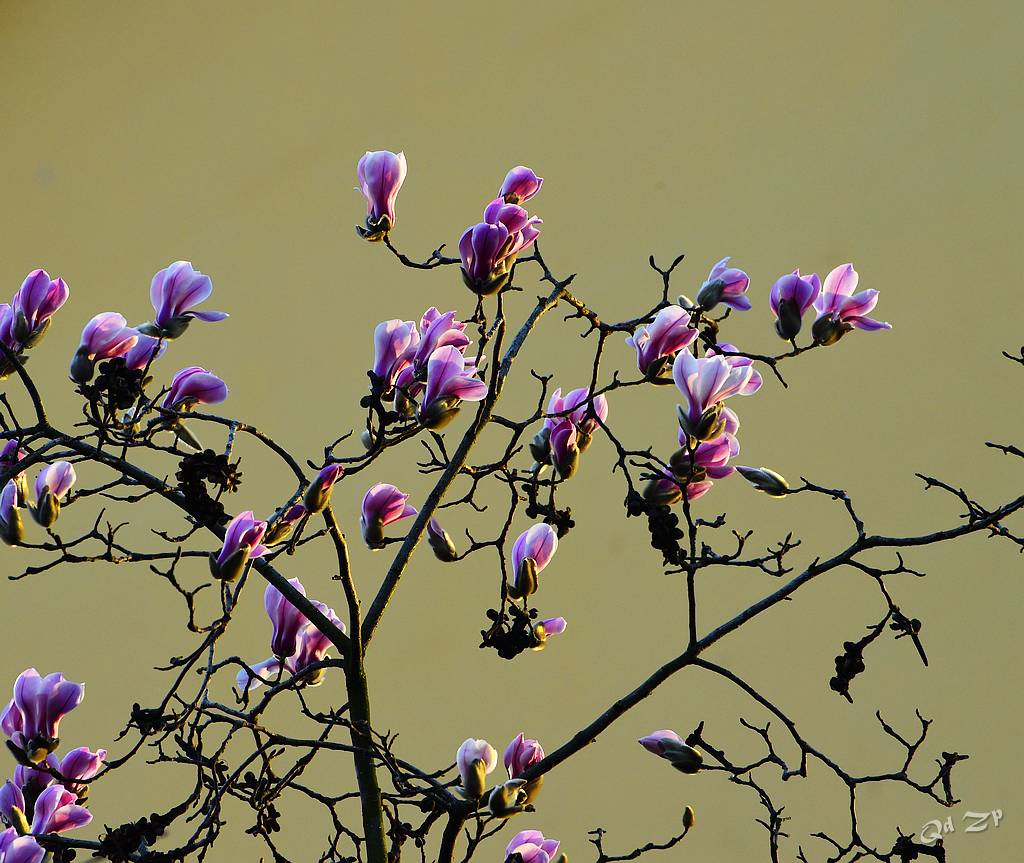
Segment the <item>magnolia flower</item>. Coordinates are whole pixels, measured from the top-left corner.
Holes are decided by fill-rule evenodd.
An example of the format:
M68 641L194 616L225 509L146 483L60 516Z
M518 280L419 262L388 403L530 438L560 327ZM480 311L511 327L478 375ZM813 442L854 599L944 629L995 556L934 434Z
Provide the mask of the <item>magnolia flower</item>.
M304 504L297 503L284 512L268 529L263 540L264 544L268 546L282 542L289 537L296 525L309 514Z
M382 382L382 390L385 395L392 390L400 373L410 364L420 341L420 335L414 322L395 319L379 323L374 332L374 361L372 371L373 375Z
M678 408L679 424L687 434L697 440L709 440L721 433L724 423L721 418L722 404L725 399L737 394L749 394L748 386L754 373L751 365L732 364L725 358L718 355L702 358L695 358L688 352L683 351L678 354L673 366L673 378L683 397L684 404Z
M679 351L689 346L698 337L697 329L692 326L689 313L677 305L669 305L659 311L651 324L640 326L633 335L626 338L626 343L636 351L638 370L654 383L671 383L662 374L673 356Z
M667 729L653 732L637 741L647 750L667 760L677 769L684 773L692 774L698 772L702 764L703 757L697 749L688 745L680 736L673 731Z
M476 376L475 364L467 370L467 360L456 346L450 345L436 349L431 355L427 364L427 376L425 390L418 414L419 422L428 429L442 429L458 413L462 401L480 401L486 396L488 388L486 384Z
M138 342L139 334L136 329L127 327L125 318L117 312L104 312L91 319L83 330L79 346L73 358L70 369L71 379L80 384L88 382L93 376L96 361L123 356Z
M498 197L511 204L522 204L527 202L539 192L544 180L536 175L532 170L524 166L517 166L508 172L498 193Z
M262 557L267 552L267 548L260 544L267 529L267 522L256 519L252 511L244 511L237 514L227 526L221 551L217 556L210 554L210 566L212 575L217 579L230 582L235 580L241 575L250 559Z
M47 760L63 778L64 787L78 796L79 802L83 802L87 792L85 783L97 775L103 766L103 761L107 755L107 750L101 749L94 752L83 746L70 751L58 762L54 755L50 755ZM31 771L37 773L42 771Z
M228 394L228 388L224 381L207 369L197 366L182 368L174 375L169 390L162 403L167 410L187 410L197 404L216 404L224 401Z
M296 652L298 632L309 621L274 585L268 584L264 594L264 607L272 623L273 631L271 642L271 651L275 657L284 658L292 656ZM305 597L305 589L297 577L288 581Z
M481 296L488 296L498 292L507 283L510 266L503 263L506 258L504 251L509 246L510 235L508 230L504 225L481 222L466 229L459 241L459 251L462 266L461 270L464 281L471 290Z
M92 819L91 813L83 806L77 804L77 795L57 783L44 789L35 802L33 808L33 816L30 832L34 835L44 835L50 833L60 833L87 825Z
M749 278L745 272L736 268L728 267L729 257L725 257L714 265L697 296L697 303L705 311L711 311L719 302L738 311L749 310L752 306L746 294L749 284Z
M318 513L323 511L329 503L333 486L344 474L344 468L339 464L329 464L320 470L318 474L311 483L305 494L304 499L305 508L311 513Z
M525 830L515 835L506 847L506 862L513 855L517 855L522 863L549 863L556 858L560 844L559 840L547 839L539 830Z
M574 423L568 419L564 419L551 429L548 440L550 448L550 458L561 479L566 480L574 476L578 467L581 450L580 443L580 436Z
M765 467L756 468L745 466L737 466L736 470L758 490L764 492L769 496L777 498L783 497L789 492L789 485L783 476Z
M10 305L12 314L11 333L22 349L32 347L42 339L48 328L51 319L67 300L69 295L69 288L63 279L51 280L46 270L38 269L30 272L14 296Z
M34 837L28 835L22 836L14 827L10 827L0 833L0 863L41 863L47 852L35 841Z
M43 467L37 475L35 483L36 506L30 510L37 522L45 528L51 527L59 517L62 501L75 483L77 477L73 465L66 461L58 461L51 465Z
M395 201L407 175L407 164L404 152L396 153L386 151L367 151L357 164L358 187L368 203L365 227L357 226L357 233L366 240L380 241L396 224Z
M362 499L360 524L364 540L369 548L376 550L385 547L383 532L384 528L397 521L415 515L418 511L406 502L409 496L391 484L377 483L368 490Z
M124 356L125 366L130 369L143 370L166 352L167 344L163 339L157 339L147 335L140 335L136 343Z
M547 566L555 554L558 544L557 531L546 523L539 523L534 525L520 535L513 544L511 555L511 568L513 579L509 592L510 596L523 599L536 592L538 585L537 577Z
M236 680L239 690L245 692L275 679L283 671L297 676L313 665L323 661L332 643L312 622L307 622L298 629L295 639L296 647L293 653L286 657L273 657L251 667L253 674L244 668L239 671ZM313 605L329 620L343 632L347 629L332 609L320 602L313 600ZM320 669L303 680L303 686L316 686L323 682L324 670Z
M508 745L503 754L503 762L510 779L518 778L529 767L541 761L544 757L543 749L537 740L525 738L524 733L520 732Z
M457 767L463 783L463 791L466 797L473 800L478 799L483 795L486 783L486 775L490 774L495 768L497 763L497 752L486 740L468 738L460 747L457 753Z
M431 307L423 315L420 322L420 340L412 360L415 376L425 378L428 360L438 348L449 346L456 347L463 355L471 340L465 333L467 324L455 319L456 311L450 311L442 314L435 307Z
M21 498L17 481L11 478L0 492L0 539L6 544L12 546L20 545L24 537L24 525L19 509Z
M891 328L891 324L874 320L866 316L877 304L878 290L869 290L854 294L860 277L851 264L845 264L832 270L825 279L820 293L814 303L818 316L812 328L812 334L816 342L826 345L833 344L853 328L869 331Z
M598 395L591 398L590 388L583 387L572 390L562 397L560 388L555 390L549 402L545 426L552 429L561 422L563 417L570 420L587 439L587 444L580 449L585 450L593 433L599 428L600 422L606 422L609 413L607 398L603 395Z
M62 718L80 704L84 696L84 684L77 684L65 679L61 673L54 673L42 678L35 668L29 668L20 674L14 685L13 698L0 716L0 728L18 749L22 750L32 763L40 763L51 752L57 748L59 724Z
M713 348L708 348L705 353L705 357L719 355L723 357L730 366L735 369L750 368L750 375L738 390L737 395L752 395L760 389L763 383L763 378L754 366L754 360L747 356L739 355L739 349L732 343L720 342Z
M183 334L193 319L211 322L221 321L228 317L227 313L216 311L197 311L194 309L212 295L213 285L209 277L194 269L189 261L176 261L155 274L151 282L151 300L155 313L154 322L140 326L140 332L150 336L158 336L164 338L176 338Z
M435 518L431 518L427 526L427 540L436 557L443 562L454 562L458 556L457 550L452 539Z
M780 337L787 340L793 340L801 329L803 316L816 300L821 290L820 281L816 273L803 277L798 268L793 273L782 276L774 284L770 291L769 304L772 313L776 319L775 328Z

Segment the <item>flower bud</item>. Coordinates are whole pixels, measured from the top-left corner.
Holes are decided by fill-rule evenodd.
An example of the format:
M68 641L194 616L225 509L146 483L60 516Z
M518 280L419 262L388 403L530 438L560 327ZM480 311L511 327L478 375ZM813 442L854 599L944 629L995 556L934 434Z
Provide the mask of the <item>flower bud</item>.
M20 511L14 510L7 519L0 518L0 538L7 546L16 546L20 545L24 538L24 526Z
M427 527L427 536L428 542L437 559L443 562L454 562L458 556L457 550L450 536L440 525L435 518L431 518Z
M670 506L682 500L682 491L678 483L671 479L665 477L650 480L646 485L642 493L644 499L651 503Z
M684 744L676 748L668 748L664 756L674 768L686 774L696 774L701 768L703 761L703 755L695 748Z
M526 780L520 779L511 779L493 788L488 796L487 803L491 816L498 818L508 818L523 811L526 801Z
M218 563L218 554L210 553L209 560L211 573L215 579L231 583L237 580L244 570L250 556L248 548L242 546Z
M50 528L56 521L60 514L61 505L59 499L47 488L38 500L35 508L31 510L34 517L38 524L45 528Z
M689 831L695 825L695 811L692 806L687 805L684 810L682 817L682 824L685 831Z
M546 464L550 463L550 428L544 427L537 433L532 438L529 445L530 452L535 461L541 464Z
M370 450L373 445L373 437L371 433L368 429L364 429L359 435L359 439L361 443L366 450Z
M537 592L538 586L537 569L536 562L531 558L525 558L520 563L516 571L508 592L511 599L523 599Z
M471 800L478 800L483 794L486 788L486 775L493 771L497 763L497 751L484 740L468 738L460 747L457 754L457 765L463 784L462 790L465 797Z
M578 468L580 456L579 435L574 424L569 420L564 420L551 431L551 458L554 466L562 480L567 480L574 476Z
M333 486L344 473L343 467L339 464L330 464L321 469L306 491L304 498L305 508L311 513L321 513L329 503Z
M76 352L72 360L70 367L70 377L75 383L82 384L86 383L93 377L94 371L94 362L90 359L88 349L84 347L80 347Z
M789 492L789 485L783 476L765 467L755 468L744 466L737 466L736 470L758 490L762 491L772 497L783 497Z
M715 307L721 299L723 291L725 287L724 283L719 281L705 283L697 294L697 304L705 311L709 311Z
M308 513L305 506L301 504L295 504L284 513L267 531L264 538L264 544L269 546L281 543L291 535L296 524L306 517Z

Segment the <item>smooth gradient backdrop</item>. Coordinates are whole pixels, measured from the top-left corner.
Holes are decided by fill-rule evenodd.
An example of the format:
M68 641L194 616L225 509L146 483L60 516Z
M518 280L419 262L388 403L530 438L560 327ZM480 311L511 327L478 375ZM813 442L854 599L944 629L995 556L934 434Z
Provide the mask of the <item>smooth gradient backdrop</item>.
M146 320L151 274L182 257L212 276L226 324L194 326L156 367L161 380L193 362L220 372L232 389L223 411L256 423L304 458L318 459L324 443L357 426L376 322L418 317L429 304L470 314L473 305L454 268L415 273L353 235L365 207L354 187L356 161L366 149L405 149L409 165L394 241L417 258L476 222L509 167L527 163L547 180L530 209L543 217L546 258L605 319L620 320L651 306L660 284L645 261L688 253L674 284L692 296L712 263L727 254L751 274L754 310L730 320L729 339L756 352L779 349L766 302L772 280L795 267L821 273L852 259L893 331L851 336L785 367L788 391L768 375L761 394L739 402L743 462L849 489L872 531L915 533L958 524L955 501L923 489L914 471L933 473L993 504L1020 493L1021 465L983 446L984 440L1020 441L1022 371L998 355L1023 341L1016 259L1021 237L1021 4L1004 2L720 3L0 3L0 295L12 294L32 267L66 278L73 294L30 363L57 421L69 426L80 414L65 372L82 325L99 310ZM729 664L798 718L806 738L858 773L898 768L903 754L876 726L875 709L904 734L916 733L915 706L935 721L916 776L928 779L941 749L972 753L954 774L962 802L949 811L902 788L861 792L865 835L882 847L933 818L953 817L951 860L1011 860L1021 843L1018 635L1021 559L1012 546L977 538L908 556L927 579L895 578L890 587L905 612L921 618L930 667L888 636L871 648L851 706L827 688L835 654L883 615L873 586L857 571L835 571L715 648L712 659ZM578 521L544 578L541 610L569 618L569 630L545 651L507 663L476 647L499 577L493 556L449 569L418 552L374 643L369 663L376 725L399 733L398 754L431 769L451 762L462 739L483 736L500 748L521 729L552 749L682 648L685 627L679 578L663 576L641 520L625 521L610 446L598 439L562 496ZM592 859L585 832L602 825L612 854L676 833L684 804L695 806L699 825L670 859L720 861L767 859L756 797L713 774L683 777L636 745L637 737L665 726L686 734L703 718L708 738L740 760L761 751L737 718L764 723L765 713L707 674L686 670L547 780L536 815L518 818L509 830L539 827L576 860ZM191 648L180 601L145 568L92 565L2 585L3 687L29 664L88 682L86 702L62 727L67 744L111 748L134 703L156 704L166 677L151 668ZM804 540L795 563L838 549L850 536L842 507L819 499L769 500L736 478L721 482L696 508L755 531L750 548L763 548L791 530ZM537 397L529 366L568 389L585 383L591 345L551 314L526 353L502 411L523 416ZM189 774L160 767L124 770L92 791L95 830L177 803ZM769 782L810 860L827 854L810 830L845 831L844 789L814 763L807 781ZM629 440L670 454L675 438L673 391L659 388L612 397L610 423ZM778 585L763 573L706 572L699 587L704 631ZM372 481L393 481L421 499L429 485L414 473L415 445L337 487L335 498L353 540L360 496ZM268 514L293 488L286 472L244 447L242 489L229 506ZM293 860L315 860L328 826L302 802L285 807L281 850ZM257 661L268 654L269 626L254 581L225 648ZM316 599L343 605L327 547L285 561ZM212 861L265 859L265 847L244 833L252 813L235 806ZM110 518L134 517L140 544L150 528L180 529L185 523L162 506L111 506ZM390 559L353 543L358 586L371 597ZM350 762L339 752L307 778L336 793L351 788ZM445 517L451 533L486 534L494 513ZM966 835L965 812L1003 811L999 827ZM3 573L15 574L38 557L3 548ZM68 536L96 513L85 501L61 521ZM333 673L312 701L339 704L341 676ZM633 355L616 341L606 358L629 369ZM529 308L532 287L508 304L520 316ZM496 839L479 858L499 861L505 841ZM208 577L199 562L188 570L193 583ZM270 719L299 730L283 708ZM82 483L108 478L83 466Z

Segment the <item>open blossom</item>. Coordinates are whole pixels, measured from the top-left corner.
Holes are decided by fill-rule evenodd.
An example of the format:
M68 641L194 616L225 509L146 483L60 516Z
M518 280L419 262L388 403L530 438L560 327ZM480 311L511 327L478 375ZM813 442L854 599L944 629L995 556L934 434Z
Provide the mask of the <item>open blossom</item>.
M528 201L539 192L544 180L536 175L534 171L525 166L520 165L510 170L506 176L498 193L498 197L511 204L522 204Z
M216 557L211 554L210 561L211 573L218 579L230 582L236 580L241 574L250 559L262 557L268 550L261 542L267 529L267 522L256 519L252 511L243 511L234 517L226 528L222 549Z
M0 833L0 863L41 863L47 852L40 846L32 836L21 836L14 827L10 827Z
M683 403L677 411L680 425L688 435L699 440L709 440L720 435L724 422L721 418L722 404L724 400L737 394L749 394L749 387L754 371L750 364L730 363L727 358L717 355L697 359L685 351L679 353L673 365L673 378L683 398Z
M509 594L514 598L524 598L536 592L538 585L537 576L549 564L557 549L558 539L556 530L546 523L539 523L534 525L520 535L514 543L511 552L511 569L513 580Z
M113 312L104 312L92 318L83 329L79 347L72 360L70 371L71 378L77 383L86 383L92 378L96 361L124 356L138 341L139 334L136 329L128 327L123 315Z
M145 335L140 335L136 343L124 356L125 364L127 368L141 371L165 353L167 348L167 342Z
M669 359L679 351L689 346L698 337L697 329L691 325L690 314L678 305L669 305L659 311L651 324L640 326L633 335L626 338L626 343L636 351L638 370L654 382L672 382L661 377Z
M367 151L357 164L358 187L367 202L367 215L364 227L357 227L357 231L365 240L378 241L396 225L395 203L398 193L407 175L407 163L404 152L396 153L385 151Z
M814 303L818 316L811 328L815 341L825 345L833 344L853 328L869 331L891 328L891 324L867 317L878 302L878 290L868 290L854 294L860 277L851 263L834 268L826 277L820 293Z
M34 803L32 821L30 832L34 835L42 835L50 833L60 833L90 824L92 818L91 813L83 806L77 804L77 795L58 783L45 788Z
M485 208L483 221L489 224L502 225L508 230L509 236L507 248L503 250L502 259L510 262L518 253L533 243L540 234L539 226L543 223L539 217L530 217L527 211L516 204L505 203L502 198L496 198Z
M197 366L182 368L174 375L168 392L163 401L163 407L169 410L187 409L197 404L216 404L224 401L228 394L228 388L224 381L207 369Z
M393 387L399 374L411 363L420 341L420 335L415 322L393 319L379 323L374 332L374 359L372 372L383 384L383 393L388 393Z
M545 426L552 429L559 424L563 418L570 420L588 439L599 427L598 419L602 422L606 421L608 416L608 403L605 395L598 395L591 399L589 387L582 387L570 391L563 396L560 387L554 391L549 401Z
M422 316L419 329L420 337L412 362L416 376L425 378L428 360L437 349L448 346L454 347L464 354L471 340L465 333L467 323L456 320L456 311L441 313L434 307L430 307Z
M696 298L702 310L711 311L719 302L739 312L751 309L751 303L746 294L749 284L749 278L743 270L727 266L731 257L725 257L714 265Z
M213 291L212 281L208 276L198 271L187 261L176 261L155 274L151 282L151 300L155 313L154 322L139 329L147 335L174 339L183 334L193 319L211 322L221 321L229 317L226 313L218 311L197 311L195 307L207 300Z
M480 401L487 395L487 385L476 376L475 363L467 370L467 360L457 347L450 345L436 349L431 355L427 364L427 376L425 390L418 414L421 424L430 429L443 428L457 413L463 401Z
M804 277L797 268L793 273L782 276L774 283L769 296L769 306L776 319L775 327L779 336L784 339L792 340L801 330L803 316L816 300L821 290L821 285L817 273Z
M457 767L463 783L463 791L469 799L479 799L485 790L486 776L495 769L497 762L497 751L485 740L468 738L460 747L457 753Z
M362 499L360 523L364 540L369 547L376 550L384 547L383 529L396 521L415 515L418 511L406 502L409 496L393 485L378 482L368 490Z
M69 288L62 278L52 280L46 270L38 269L30 272L12 299L11 303L12 317L12 334L22 349L31 347L43 337L51 319L66 302L69 296Z
M539 830L524 830L514 836L506 847L505 857L506 861L514 854L519 856L523 863L550 863L556 858L560 845L559 840L547 839Z
M57 747L60 720L81 703L84 696L85 685L67 681L60 672L41 677L35 668L29 668L20 674L14 685L13 697L0 716L0 725L5 735L35 763L39 763Z
M714 348L708 348L705 353L705 358L720 354L733 369L750 367L750 374L736 395L752 395L760 389L763 383L762 375L754 368L754 360L749 357L735 354L739 354L739 350L735 345L725 342L718 342Z
M264 596L265 609L272 623L273 631L271 642L271 650L274 656L281 658L289 657L296 652L298 633L308 620L274 585L268 584ZM305 589L297 577L288 581L305 597Z

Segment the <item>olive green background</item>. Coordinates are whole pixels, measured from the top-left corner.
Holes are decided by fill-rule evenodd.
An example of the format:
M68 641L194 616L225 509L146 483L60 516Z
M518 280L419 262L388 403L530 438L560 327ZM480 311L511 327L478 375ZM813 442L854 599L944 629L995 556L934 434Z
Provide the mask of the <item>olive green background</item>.
M410 172L399 199L396 244L418 258L475 222L510 166L527 163L547 179L530 209L544 218L543 249L557 273L579 272L575 288L602 316L615 321L650 307L660 286L645 260L688 252L674 285L692 295L713 262L727 254L751 274L754 310L731 319L723 334L750 351L778 350L766 301L772 280L795 267L821 273L852 259L892 332L858 333L785 367L789 390L770 378L755 398L733 400L742 420L740 461L849 489L872 530L904 535L958 524L958 509L938 492L924 493L914 471L934 473L992 503L1020 492L1021 465L983 447L984 440L1019 441L1021 373L998 354L1022 343L1017 254L1020 245L1021 9L1019 3L781 3L251 4L0 2L0 292L12 293L34 266L66 278L73 293L29 367L65 428L80 416L65 371L82 324L100 310L119 309L135 324L147 318L151 274L183 257L214 278L212 307L232 313L223 325L195 324L156 367L160 381L193 362L215 369L232 387L223 411L256 423L304 458L317 459L324 443L357 426L374 324L389 317L417 318L426 307L473 309L455 268L415 273L353 235L365 209L354 187L356 161L365 149L405 149ZM858 773L884 772L902 764L902 752L877 728L875 709L906 734L916 733L915 707L935 720L916 775L927 778L941 749L972 753L955 774L962 802L948 811L904 788L863 790L864 835L881 847L932 818L953 817L956 831L945 839L953 860L1011 860L1020 844L1020 675L1016 668L1020 559L1012 546L976 538L907 556L929 578L891 582L903 610L922 619L931 666L924 670L906 641L872 646L851 706L827 689L835 653L883 615L873 586L856 571L834 571L716 647L711 657L733 667L798 718L806 738ZM541 611L568 617L569 630L546 650L507 663L475 646L499 577L493 555L446 569L420 550L379 632L369 663L376 725L400 733L397 753L428 768L450 763L464 737L484 737L500 748L521 729L551 750L682 648L684 629L680 580L662 575L642 522L624 519L610 446L598 439L562 496L578 520L543 579ZM684 671L548 779L536 814L517 818L508 830L539 827L575 859L592 859L585 831L603 825L612 853L674 834L684 804L695 805L699 825L671 859L713 861L767 859L756 797L712 774L684 778L637 746L636 737L663 727L685 734L705 718L708 738L740 760L761 751L737 718L763 723L764 713L705 673ZM191 648L179 599L143 566L72 568L3 587L4 680L30 665L89 682L85 703L61 727L66 743L110 747L135 701L157 703L165 677L151 668ZM800 564L842 547L850 535L841 506L805 496L773 502L735 478L720 482L696 509L754 529L753 550L795 531ZM584 383L593 345L553 314L545 320L501 411L521 417L537 398L531 366L567 389ZM844 829L844 790L814 761L808 780L769 783L810 859L824 859L827 848L807 832ZM189 775L160 767L127 770L94 788L95 830L177 802ZM672 389L616 394L609 421L628 440L669 454L675 439ZM699 584L703 632L779 585L763 573L706 572ZM360 497L372 481L393 481L421 500L429 485L412 471L415 445L339 485L334 496L353 540ZM267 514L294 490L288 473L243 444L244 484L229 506ZM328 825L302 802L286 808L281 850L293 860L316 860ZM255 662L268 654L269 628L253 581L226 647ZM342 606L328 547L281 561L314 597ZM243 832L251 816L236 806L213 861L260 859L266 849ZM162 506L108 505L112 520L135 519L139 544L154 545L148 528L185 526ZM368 603L391 558L353 543L358 583ZM337 753L308 779L335 793L352 788L348 759ZM501 509L444 514L448 530L486 535ZM964 812L1004 811L1000 827L965 835ZM78 504L60 522L66 537L95 517L96 498ZM337 672L310 699L322 707L343 700ZM525 269L511 314L524 316L535 290ZM37 557L4 548L4 572L13 574ZM605 361L629 370L632 354L616 340ZM285 705L267 720L307 734ZM79 481L97 484L109 476L83 465ZM208 577L201 562L186 569L190 584ZM495 839L480 859L500 859L503 840ZM211 696L230 702L230 675ZM778 728L780 752L794 754Z

